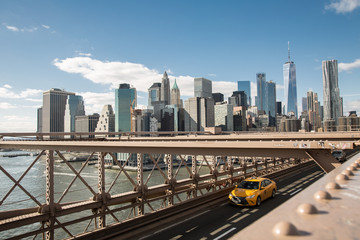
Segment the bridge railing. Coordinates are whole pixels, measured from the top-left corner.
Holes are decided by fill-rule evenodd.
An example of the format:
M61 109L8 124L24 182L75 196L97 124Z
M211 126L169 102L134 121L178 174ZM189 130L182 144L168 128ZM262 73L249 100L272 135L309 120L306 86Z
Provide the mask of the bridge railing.
M335 143L320 144L312 142L278 142L274 141L266 143L260 141L248 142L165 142L134 142L52 141L0 141L0 148L15 149L40 150L39 154L20 172L11 164L0 166L0 179L4 184L0 193L0 237L5 238L23 238L28 237L52 239L63 238L72 238L109 227L165 209L185 203L191 200L209 196L234 185L246 177L264 175L299 165L329 152ZM84 164L74 164L70 152L88 153ZM96 163L96 170L90 174L84 170L92 167L90 163ZM23 200L17 198L19 192L30 200L25 205ZM38 163L44 167L37 174L33 172ZM42 194L33 194L35 186ZM34 181L27 177L31 173ZM353 144L348 142L349 148ZM65 174L68 178L62 178Z

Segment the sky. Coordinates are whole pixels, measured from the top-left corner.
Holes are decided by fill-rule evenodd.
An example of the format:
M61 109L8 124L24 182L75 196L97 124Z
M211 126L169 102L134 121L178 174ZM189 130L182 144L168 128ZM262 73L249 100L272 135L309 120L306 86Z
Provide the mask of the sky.
M180 1L170 0L124 0L84 1L0 0L0 132L36 132L37 110L42 104L42 93L52 88L60 88L84 97L86 114L100 113L104 104L114 104L115 89L121 83L129 83L137 89L139 106L146 106L148 97L147 90L154 82L160 82L165 70L169 75L171 86L176 78L183 100L193 96L193 77L203 77L213 81L213 92L222 92L226 98L237 89L237 81L251 81L252 98L256 96L256 73L266 72L266 80L275 81L277 88L277 99L283 102L283 64L287 61L289 41L291 58L296 65L298 106L301 113L301 99L310 90L318 93L320 102L323 103L323 95L321 61L337 58L339 65L339 81L340 93L344 101L344 113L353 110L360 112L360 0L245 1L185 0Z

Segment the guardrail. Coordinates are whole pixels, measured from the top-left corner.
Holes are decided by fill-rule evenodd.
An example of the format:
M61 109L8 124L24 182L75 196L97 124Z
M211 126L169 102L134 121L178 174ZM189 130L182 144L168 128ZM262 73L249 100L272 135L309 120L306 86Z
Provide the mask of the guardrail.
M172 142L160 141L156 142L116 141L0 141L0 149L33 149L41 150L40 154L34 159L22 174L15 178L8 169L0 165L0 171L6 179L12 182L12 186L0 196L0 234L8 238L18 238L42 236L42 238L50 239L81 236L113 226L120 226L128 220L141 217L156 212L161 209L169 209L195 199L219 192L249 176L270 174L314 159L326 167L335 168L339 163L329 155L331 149L337 146L352 148L354 142L348 142L343 145L336 142L330 142L322 143L310 141L293 142L279 141L264 142L260 141L244 142L205 141ZM25 188L23 180L36 164L41 161L45 162L45 177L42 188L44 193L42 197L35 196L30 190ZM57 184L58 175L55 174L55 156L61 160L73 177L69 183L61 188ZM94 155L98 156L97 165L97 186L93 187L82 173L87 164ZM15 203L9 204L9 197L17 187L34 203L29 207L20 209ZM88 157L84 164L76 170L70 159L66 157L64 151L75 151L88 152ZM81 194L76 201L65 201L72 196L72 189L75 183L82 185L87 191ZM118 171L111 180L107 178L108 172L106 166L109 162L117 166ZM127 166L134 159L136 174L129 173ZM117 153L127 154L127 158L120 162ZM145 171L144 159L151 163L149 171ZM82 231L71 229L74 225L83 227ZM4 206L11 206L11 209L2 210ZM155 175L161 182L153 181ZM121 188L125 184L129 188ZM122 178L122 182L117 181Z

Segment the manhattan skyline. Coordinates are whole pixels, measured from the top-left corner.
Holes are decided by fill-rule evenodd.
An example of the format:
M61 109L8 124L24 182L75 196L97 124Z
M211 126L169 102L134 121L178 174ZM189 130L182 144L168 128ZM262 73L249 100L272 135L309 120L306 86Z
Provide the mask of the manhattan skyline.
M138 104L147 106L148 90L154 82L161 82L163 72L167 71L172 87L176 77L183 101L194 95L193 78L204 78L212 80L213 92L222 92L226 100L237 88L237 81L251 81L252 104L256 95L256 73L265 72L267 81L275 81L277 88L277 100L284 101L283 63L287 60L287 42L291 41L291 58L297 65L297 88L298 110L302 109L300 99L310 90L319 93L318 99L323 105L321 61L335 59L339 62L339 89L344 101L344 115L350 110L360 111L360 94L358 90L360 75L360 31L357 25L360 20L359 1L305 1L297 2L279 1L275 3L264 1L245 2L229 1L225 3L202 1L195 2L189 1L176 2L158 1L154 2L140 1L111 1L104 3L62 1L57 3L42 1L5 1L0 2L0 36L2 40L0 47L0 132L36 131L36 109L42 105L42 93L52 88L60 88L83 96L86 114L100 113L104 104L115 104L114 90L122 83L130 83L138 92Z

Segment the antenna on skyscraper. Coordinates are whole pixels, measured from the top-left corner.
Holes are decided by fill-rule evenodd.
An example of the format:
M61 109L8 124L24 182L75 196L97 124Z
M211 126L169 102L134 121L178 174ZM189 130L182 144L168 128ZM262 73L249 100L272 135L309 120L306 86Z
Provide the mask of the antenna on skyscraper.
M290 62L290 43L288 40L288 62Z

